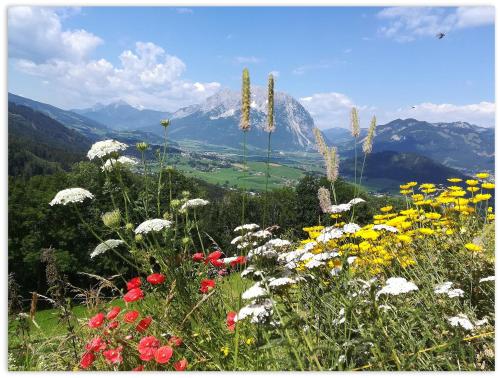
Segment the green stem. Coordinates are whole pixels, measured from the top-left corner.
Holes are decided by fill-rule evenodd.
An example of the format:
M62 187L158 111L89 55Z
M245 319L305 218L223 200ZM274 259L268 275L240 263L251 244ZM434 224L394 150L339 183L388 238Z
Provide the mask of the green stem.
M166 155L167 143L167 129L168 128L164 127L164 140L163 153L160 160L160 167L158 183L157 194L157 214L159 218L161 215L160 203L160 199L162 184L161 182L163 170L163 166L165 159Z
M270 175L270 165L271 143L271 132L269 132L268 135L268 141L267 162L266 178L265 191L265 202L264 206L265 206L263 219L262 223L262 227L266 227L265 226L267 220L268 212L268 186Z

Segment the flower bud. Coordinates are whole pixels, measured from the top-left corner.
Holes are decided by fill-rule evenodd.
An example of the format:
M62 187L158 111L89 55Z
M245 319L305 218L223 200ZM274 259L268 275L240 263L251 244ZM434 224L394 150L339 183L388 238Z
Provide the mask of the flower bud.
M148 148L148 144L145 142L140 142L136 144L136 149L137 147L138 151L143 152Z
M106 213L102 215L102 220L105 226L111 228L115 228L119 227L121 219L120 209L116 209L114 210Z
M144 239L142 234L138 234L136 235L135 236L135 241L139 243L143 241Z
M167 128L170 124L170 120L166 119L164 119L160 121L160 124L165 128Z

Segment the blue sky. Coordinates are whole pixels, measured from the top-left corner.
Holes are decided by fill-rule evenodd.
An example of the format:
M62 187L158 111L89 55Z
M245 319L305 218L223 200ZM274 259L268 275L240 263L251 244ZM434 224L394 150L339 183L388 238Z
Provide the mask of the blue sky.
M135 106L173 111L180 107L202 101L222 87L239 88L242 68L249 67L253 84L265 85L269 72L275 73L277 90L285 91L301 101L320 127L347 126L347 114L352 105L360 108L362 122L375 113L381 122L400 117L412 117L433 121L465 120L485 126L494 126L494 9L489 7L436 8L308 7L238 8L216 7L210 8L134 7L38 8L15 7L9 9L9 91L65 108L86 107L98 102L106 103L122 99ZM434 36L439 30L447 34L441 41Z

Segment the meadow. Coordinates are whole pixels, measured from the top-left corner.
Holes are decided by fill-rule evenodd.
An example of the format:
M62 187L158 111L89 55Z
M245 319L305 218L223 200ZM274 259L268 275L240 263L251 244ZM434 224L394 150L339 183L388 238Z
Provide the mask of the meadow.
M113 139L96 142L86 154L93 167L85 166L88 173L82 183L102 182L103 193L93 193L85 187L61 187L52 193L50 203L44 203L75 224L74 239L86 235L95 245L88 258L94 265L107 265L113 273L105 277L92 273L82 288L71 284L61 270L55 246L45 248L40 258L45 267L46 294L35 293L29 307L16 305L15 280L9 286L9 306L11 310L9 330L9 369L47 371L105 370L204 371L267 371L396 370L401 371L494 370L495 303L493 179L486 171L467 179L448 177L446 185L414 181L399 184L399 198L374 198L363 191L363 169L355 173L353 185L343 182L339 176L339 158L335 147L327 147L319 129L314 131L325 175L319 187L298 198L298 205L285 214L291 220L313 201L311 223L295 230L275 222L277 200L272 200L273 187L301 178L301 170L284 166L268 158L258 162L250 160L244 139L251 126L249 73L244 70L242 94L242 161L219 170L219 174L189 171L189 165L170 166L166 147L158 153L155 163L145 159L148 143L137 143L140 160L122 155L129 146ZM238 183L237 213L221 212L209 219L231 217L232 224L215 235L205 232L206 211L216 204L183 188L186 181L175 180L177 168L214 183ZM357 159L367 159L376 135L376 121L373 117L367 136L360 140L357 109L351 111L351 127L354 145L361 147ZM269 152L273 130L273 80L270 76L268 122ZM252 212L252 189L260 189L261 213ZM48 301L53 308L40 311L37 307L38 299ZM129 179L130 170L140 173L139 180ZM171 122L162 119L160 126L167 132ZM100 224L89 221L96 216Z

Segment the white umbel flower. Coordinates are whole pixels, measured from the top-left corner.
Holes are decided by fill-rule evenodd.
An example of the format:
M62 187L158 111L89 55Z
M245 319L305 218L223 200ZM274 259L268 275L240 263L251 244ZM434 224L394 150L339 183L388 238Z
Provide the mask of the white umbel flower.
M395 227L384 224L377 224L372 227L373 230L384 230L394 233L396 233L400 231Z
M329 210L328 212L335 214L349 211L351 208L351 204L342 204L338 205L332 205Z
M147 220L140 224L135 230L135 234L146 234L153 231L161 231L162 229L169 228L172 224L172 222L167 220L161 219L150 219L152 220Z
M273 300L267 298L262 301L256 301L240 309L237 316L237 321L243 320L248 317L251 317L251 323L262 323L268 320L272 314Z
M291 242L287 240L278 238L274 238L276 239L272 239L267 242L266 245L267 246L275 248L281 248L286 247L291 245Z
M124 241L117 239L109 239L97 245L93 252L90 254L90 258L92 259L97 256L106 252L111 249L115 248L120 245L124 243Z
M265 230L259 230L259 231L252 233L250 236L254 238L263 239L267 238L272 236L272 235L269 231Z
M241 295L242 299L251 299L266 296L267 294L265 290L261 285L259 282L258 282L248 289Z
M278 287L281 286L290 285L295 283L295 280L292 279L287 277L282 277L278 278L273 278L269 280L268 286L272 288Z
M253 224L247 224L239 226L234 229L234 232L238 232L242 230L251 231L258 229L260 226L256 224L252 223Z
M112 170L118 164L120 164L124 166L133 166L138 164L138 163L135 159L124 156L122 156L117 159L111 158L106 160L106 161L102 167L101 166L102 171L106 171L108 172Z
M317 242L324 243L328 242L329 240L341 238L343 234L342 230L338 228L329 227L324 229L321 233L316 239Z
M87 154L87 157L91 160L98 158L103 158L108 155L114 152L119 152L117 151L125 150L128 146L125 144L112 139L97 142L93 144Z
M471 330L475 327L474 326L465 314L458 314L457 316L451 317L447 319L450 324L455 327L459 326L465 329L466 330Z
M367 202L364 199L360 198L355 198L351 200L347 203L351 205L355 205L357 204Z
M495 276L487 276L489 277L481 278L479 281L479 283L491 281L495 281Z
M182 205L181 210L181 211L187 209L195 208L208 205L209 203L209 201L202 199L197 198L195 199L191 199L187 201Z
M87 199L93 199L94 195L86 189L78 188L68 188L58 192L53 199L49 204L50 206L59 205L66 205L72 203L80 203Z
M383 294L396 295L418 290L418 287L413 283L408 281L404 278L400 277L391 277L386 281L386 285L379 291L377 292L376 297L378 297Z
M343 230L346 233L350 233L352 234L360 230L361 228L360 226L354 223L349 223L344 225Z
M450 298L458 297L462 297L464 293L464 291L460 289L452 289L453 283L448 281L438 285L434 288L434 292L437 294L446 294Z

